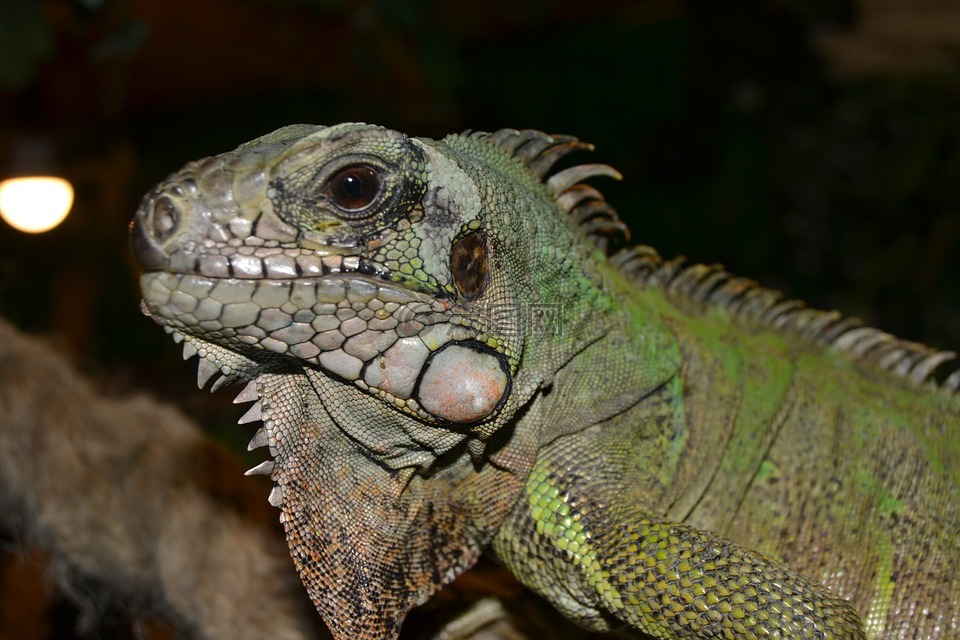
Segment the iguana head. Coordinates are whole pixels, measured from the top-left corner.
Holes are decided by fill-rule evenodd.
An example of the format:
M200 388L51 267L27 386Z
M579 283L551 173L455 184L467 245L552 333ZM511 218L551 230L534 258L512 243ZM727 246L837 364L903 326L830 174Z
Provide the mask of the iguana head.
M521 346L518 332L498 327L478 300L493 297L505 300L504 274L491 268L487 233L480 228L481 203L477 186L462 170L420 142L381 128L359 125L334 127L289 127L247 144L236 151L189 165L156 188L145 200L134 225L133 242L137 258L147 272L143 278L144 304L148 314L191 341L211 342L258 362L277 357L293 358L358 386L390 407L427 422L469 426L493 418L508 397Z
M240 400L259 400L247 417L265 423L252 444L269 446L274 460L262 467L277 483L271 501L281 507L295 560L320 610L337 636L357 638L390 636L406 611L471 563L514 503L532 459L536 433L517 433L516 419L566 356L591 338L576 334L598 300L598 275L588 270L593 247L562 210L579 210L581 221L599 228L619 225L596 191L575 184L590 174L616 174L606 166L575 167L542 180L556 159L584 145L573 138L518 131L452 136L437 143L369 125L347 124L329 127L299 125L284 128L224 154L185 165L145 197L131 227L133 251L142 268L143 311L185 344L185 356L200 354L200 386L216 373L224 374L214 387L236 379L253 381Z

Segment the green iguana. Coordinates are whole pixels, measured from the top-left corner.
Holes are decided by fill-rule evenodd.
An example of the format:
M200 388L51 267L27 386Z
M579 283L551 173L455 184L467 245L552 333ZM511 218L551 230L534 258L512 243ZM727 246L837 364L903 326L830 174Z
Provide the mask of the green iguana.
M792 302L717 267L662 260L648 246L611 251L611 239L626 230L597 190L580 182L590 176L619 176L608 166L591 164L553 171L554 162L571 151L591 148L573 137L514 130L453 135L436 142L369 125L288 126L221 155L188 164L146 195L132 225L132 246L142 269L143 310L184 345L184 356L200 355L199 385L248 381L237 402L256 402L239 422L263 421L250 446L269 448L270 459L250 471L270 475L294 562L313 601L336 639L396 638L405 614L488 552L569 618L593 630L623 629L654 638L960 638L960 373L939 384L930 375L948 355Z

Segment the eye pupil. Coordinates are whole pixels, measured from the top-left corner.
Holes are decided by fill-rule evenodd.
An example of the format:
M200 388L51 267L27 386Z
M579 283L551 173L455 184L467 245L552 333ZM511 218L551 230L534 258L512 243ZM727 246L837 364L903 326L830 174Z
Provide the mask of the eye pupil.
M349 198L358 199L363 195L364 183L360 177L354 174L346 175L342 184L342 190Z
M376 200L381 190L381 182L379 174L371 167L364 165L353 165L341 169L330 178L324 191L328 198L336 205L345 211L356 211L366 208Z

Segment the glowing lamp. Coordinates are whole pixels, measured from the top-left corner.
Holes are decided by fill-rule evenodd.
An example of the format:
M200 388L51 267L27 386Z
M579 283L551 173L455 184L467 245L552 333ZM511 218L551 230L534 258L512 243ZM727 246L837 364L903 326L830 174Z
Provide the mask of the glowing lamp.
M73 188L67 180L58 177L44 176L13 178L0 182L0 217L10 225L18 230L30 233L39 233L51 230L62 222L69 213L73 200Z
M15 229L30 233L40 233L52 229L61 223L69 212L73 202L73 188L67 180L55 176L56 156L51 139L47 136L35 134L21 134L16 140L12 156L10 178L0 182L0 217Z

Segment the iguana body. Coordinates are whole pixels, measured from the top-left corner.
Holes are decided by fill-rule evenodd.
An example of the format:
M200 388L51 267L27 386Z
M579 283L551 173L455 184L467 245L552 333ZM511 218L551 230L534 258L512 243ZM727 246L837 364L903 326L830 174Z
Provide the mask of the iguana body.
M200 385L220 372L215 388L235 380L250 380L237 401L257 401L241 421L264 420L251 446L268 446L272 459L255 470L270 474L294 561L320 613L337 638L395 638L405 614L489 550L523 581L575 621L594 629L627 628L653 637L950 638L960 634L960 403L955 376L938 387L927 378L945 355L789 302L716 268L664 262L650 249L634 247L607 257L607 238L623 226L584 177L617 174L604 165L577 166L546 177L557 158L588 145L527 130L416 140L378 127L351 124L332 127L292 126L182 169L146 196L132 228L134 251L143 268L144 311L185 344L185 356L200 353Z

